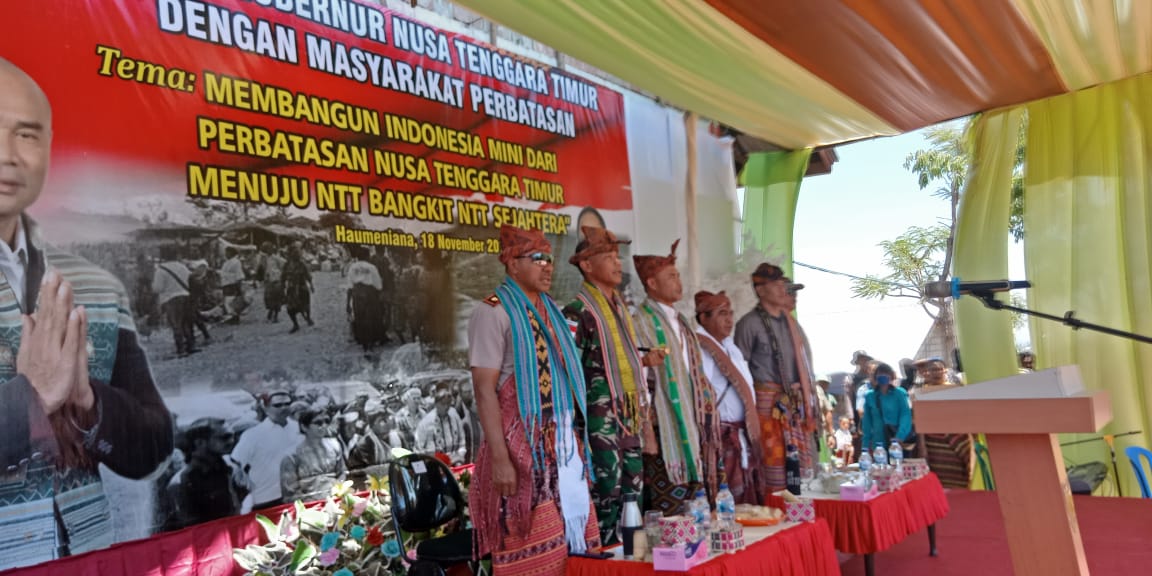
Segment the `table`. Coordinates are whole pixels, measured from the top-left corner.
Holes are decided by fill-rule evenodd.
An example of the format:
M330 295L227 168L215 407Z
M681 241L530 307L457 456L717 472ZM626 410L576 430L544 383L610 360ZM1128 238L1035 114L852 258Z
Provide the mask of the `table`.
M840 575L840 569L828 523L818 518L815 522L783 524L775 527L745 527L746 548L737 552L715 556L685 573L694 576L809 576ZM652 564L623 560L617 559L603 560L574 557L568 559L566 576L651 576L656 574Z
M813 500L816 517L828 522L835 548L844 553L864 555L866 575L872 576L874 572L874 554L890 548L915 532L927 527L930 555L936 556L935 523L947 515L949 508L943 488L935 474L930 473L923 478L905 483L900 489L863 502L839 500L839 496L817 492L805 492L802 496ZM781 508L785 505L782 498L771 496L767 505Z

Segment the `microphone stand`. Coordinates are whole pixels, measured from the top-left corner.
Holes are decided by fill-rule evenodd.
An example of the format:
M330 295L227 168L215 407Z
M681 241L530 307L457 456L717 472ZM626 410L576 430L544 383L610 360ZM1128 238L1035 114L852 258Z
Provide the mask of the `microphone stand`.
M1062 317L1026 309L997 300L992 291L972 291L971 295L977 298L988 308L996 310L1007 310L1059 322L1076 330L1083 328L1148 344L1152 344L1152 337L1137 334L1082 321L1074 316L1074 311L1069 311ZM1111 455L1112 466L1118 494L1123 496L1120 483L1114 443L1115 438L1129 435L1140 434L1140 430L1116 435L1105 435L1101 437L1061 444L1065 446L1098 440L1103 440L1108 444Z
M1068 311L1061 317L1015 306L995 299L993 291L974 291L970 294L979 299L988 308L996 310L1007 310L1059 322L1076 330L1083 328L1148 344L1152 344L1152 337L1137 334L1082 321L1074 317L1075 311Z
M1103 441L1107 444L1109 448L1117 492L1120 497L1123 497L1121 485L1119 478L1117 460L1114 445L1114 440L1121 437L1142 434L1142 431L1131 431L1112 435L1105 435L1076 441L1061 443L1061 447L1074 445L1098 441Z

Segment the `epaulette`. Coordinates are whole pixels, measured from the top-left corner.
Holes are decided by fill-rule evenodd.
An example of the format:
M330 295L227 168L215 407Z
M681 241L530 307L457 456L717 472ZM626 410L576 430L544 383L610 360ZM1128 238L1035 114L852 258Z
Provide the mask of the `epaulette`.
M487 304L494 307L500 305L500 301L497 294L494 293L489 296L483 300Z

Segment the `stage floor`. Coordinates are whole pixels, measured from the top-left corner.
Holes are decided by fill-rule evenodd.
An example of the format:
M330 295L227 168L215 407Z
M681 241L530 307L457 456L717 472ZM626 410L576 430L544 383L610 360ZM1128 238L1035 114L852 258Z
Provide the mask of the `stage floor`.
M875 575L883 576L1013 576L1012 568L998 501L994 493L951 490L947 493L950 505L949 515L937 525L939 557L929 557L926 533L922 531L909 537L902 543L886 551L875 555ZM1076 496L1074 500L1082 539L1089 567L1093 575L1114 576L1152 573L1152 500L1129 498L1112 498ZM841 565L843 576L864 576L863 557L856 556Z

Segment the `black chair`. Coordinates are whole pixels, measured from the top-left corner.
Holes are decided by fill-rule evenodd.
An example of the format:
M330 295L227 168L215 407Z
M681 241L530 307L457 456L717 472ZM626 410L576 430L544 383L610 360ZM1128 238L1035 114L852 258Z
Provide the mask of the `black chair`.
M402 554L406 558L410 558L405 536L433 531L456 521L456 530L443 536L417 541L414 547L415 562L409 567L409 574L443 573L443 569L466 562L475 574L476 567L472 560L473 547L472 528L466 528L465 503L459 484L448 467L432 456L420 454L409 454L393 461L389 466L389 488L392 516Z

